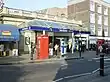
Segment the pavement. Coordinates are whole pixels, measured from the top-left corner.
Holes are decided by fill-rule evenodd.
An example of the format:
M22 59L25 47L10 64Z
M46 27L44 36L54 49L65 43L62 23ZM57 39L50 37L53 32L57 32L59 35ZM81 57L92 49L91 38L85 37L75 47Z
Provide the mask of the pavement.
M37 64L46 63L53 63L55 61L59 61L65 59L63 58L56 58L44 59L46 60L40 59L41 60L36 59L30 60L30 58L29 54L24 54L20 56L14 56L4 57L0 57L0 65L6 65L17 64L21 64L34 63L39 63Z
M52 63L63 60L68 60L75 59L79 59L79 53L77 52L73 53L75 54L69 53L65 54L65 57L57 58L51 58L43 60L39 60L34 58L34 60L30 60L30 55L28 54L23 54L20 56L14 56L4 57L0 57L0 65L1 65L5 64L3 65L7 64L5 65L12 64L20 64L33 63L39 63L37 64L42 63ZM85 58L83 59L87 59L90 60L88 59L99 57L99 56L94 55L97 53L94 51L87 51L83 53L81 53L82 58L83 57Z

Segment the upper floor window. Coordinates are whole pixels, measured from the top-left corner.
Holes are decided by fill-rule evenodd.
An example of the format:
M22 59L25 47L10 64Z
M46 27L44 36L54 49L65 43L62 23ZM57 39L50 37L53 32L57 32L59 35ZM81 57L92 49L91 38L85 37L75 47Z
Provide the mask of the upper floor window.
M95 35L95 24L90 24L90 29L91 35Z
M107 25L108 27L108 17L105 16L104 19L104 25Z
M98 3L97 7L97 11L98 13L102 13L102 5L99 5Z
M102 36L102 26L98 26L98 36Z
M98 24L102 24L102 15L98 15Z
M106 7L104 7L104 15L108 15L108 8Z
M104 32L105 36L108 36L108 26L104 26Z
M91 11L90 16L90 23L95 23L95 13L92 13Z
M92 1L90 1L90 11L95 11L95 3Z

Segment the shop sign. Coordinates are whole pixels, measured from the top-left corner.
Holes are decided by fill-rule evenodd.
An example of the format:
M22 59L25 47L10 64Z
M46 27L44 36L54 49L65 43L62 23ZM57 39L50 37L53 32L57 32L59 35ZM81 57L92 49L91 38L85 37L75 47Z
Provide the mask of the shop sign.
M68 32L68 30L64 29L60 29L60 32Z
M11 32L9 31L2 31L2 35L9 36L11 35Z

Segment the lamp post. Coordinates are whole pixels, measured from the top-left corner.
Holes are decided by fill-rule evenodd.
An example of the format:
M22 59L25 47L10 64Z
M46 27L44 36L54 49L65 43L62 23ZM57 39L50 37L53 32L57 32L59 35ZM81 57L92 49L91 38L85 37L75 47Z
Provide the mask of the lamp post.
M52 39L52 48L54 51L54 33L52 29L52 26L50 26L50 31L53 32ZM53 54L54 54L54 53L53 52Z
M100 76L104 76L104 52L103 51L105 50L102 50L102 53L100 55ZM104 38L105 37L104 32L104 28L102 31L102 37ZM103 47L103 46L102 45L102 47Z
M82 58L81 54L82 46L82 42L81 33L82 25L79 25L80 29L79 34L80 32L80 36L79 39L80 37L79 42L79 58Z

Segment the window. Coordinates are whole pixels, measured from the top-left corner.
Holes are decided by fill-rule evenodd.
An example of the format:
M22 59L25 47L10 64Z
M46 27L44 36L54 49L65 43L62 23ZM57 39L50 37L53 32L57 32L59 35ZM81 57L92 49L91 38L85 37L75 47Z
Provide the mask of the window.
M95 23L95 13L92 13L91 11L90 16L90 23Z
M104 26L104 32L105 36L108 36L108 26Z
M104 15L108 15L108 8L106 7L104 7Z
M95 35L95 25L94 24L90 24L90 29L91 35Z
M102 26L98 26L98 36L102 36Z
M102 6L98 4L97 7L97 9L98 13L102 13Z
M95 11L95 3L92 1L90 1L90 11Z
M98 24L102 24L102 15L98 15Z
M108 17L104 17L104 25L107 25L108 27Z

